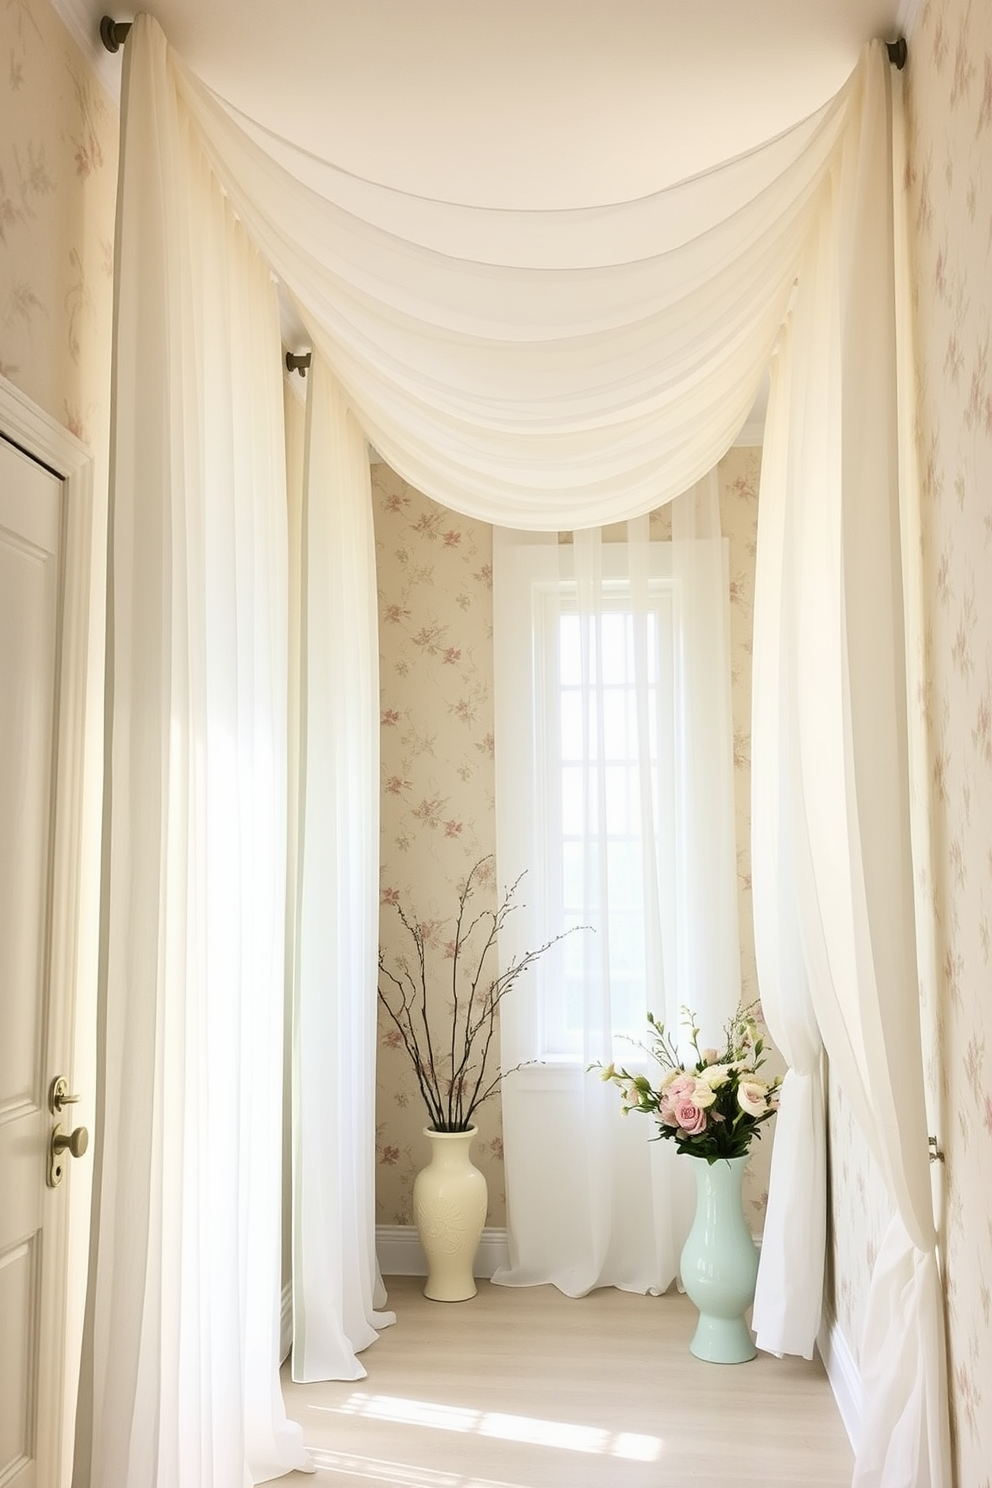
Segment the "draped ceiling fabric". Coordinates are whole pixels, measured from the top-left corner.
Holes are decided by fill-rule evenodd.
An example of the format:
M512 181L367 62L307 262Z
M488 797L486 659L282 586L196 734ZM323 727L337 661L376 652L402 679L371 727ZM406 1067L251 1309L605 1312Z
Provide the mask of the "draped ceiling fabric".
M247 229L301 309L304 322L347 393L369 440L404 477L442 503L497 525L563 531L644 513L680 493L713 468L743 424L768 365L822 193L873 73L877 81L888 67L881 46L873 69L866 55L852 84L812 119L778 140L714 172L642 200L604 209L525 212L456 208L355 181L287 145L251 137L157 37L163 61L189 119Z
M197 1132L253 1130L267 1174L278 1160L261 1128L280 1119L276 1091L283 961L267 913L279 903L280 781L285 785L286 678L271 660L284 638L286 596L270 563L285 551L285 535L245 548L247 506L271 524L257 472L273 467L260 381L242 382L253 360L278 357L273 336L242 344L251 316L217 321L225 274L194 288L205 249L198 208L209 162L245 239L289 295L364 433L403 476L448 506L505 527L573 530L640 515L686 489L714 466L742 425L773 352L789 343L788 393L780 373L768 420L776 457L762 483L761 505L784 523L776 593L761 602L764 614L796 627L789 695L772 698L765 735L787 743L790 838L800 908L781 906L782 926L800 937L819 1029L872 1142L899 1212L877 1268L862 1358L866 1406L856 1482L890 1488L950 1488L940 1291L927 1183L905 793L905 723L896 494L890 113L891 74L883 45L873 42L834 101L769 145L655 196L603 209L500 213L415 199L346 176L235 118L171 53L154 19L140 16L128 39L117 269L108 837L104 923L107 1059L80 1431L102 1488L210 1487L263 1476L301 1457L254 1365L239 1392L227 1367L205 1413L202 1371L223 1364L212 1329L223 1317L274 1372L276 1236L236 1258L257 1199L257 1155L217 1192L198 1168ZM257 771L267 810L239 899L221 868L236 820L195 814L199 743L225 803L224 749L232 740ZM220 713L183 679L248 643ZM228 535L211 526L205 589L197 536L220 491L231 493ZM353 460L341 459L338 502L367 500ZM228 1312L218 1312L212 1284L218 1244L226 1245ZM229 1001L233 965L251 968L249 1004ZM221 387L214 360L218 336L235 350ZM241 1116L210 1101L235 1087L247 1105ZM233 1015L248 1017L241 1040L217 1039ZM211 978L204 982L196 933L205 929ZM223 564L228 551L240 555L235 584ZM809 1052L797 1037L790 1052L803 1068ZM254 1074L262 1029L272 1046Z

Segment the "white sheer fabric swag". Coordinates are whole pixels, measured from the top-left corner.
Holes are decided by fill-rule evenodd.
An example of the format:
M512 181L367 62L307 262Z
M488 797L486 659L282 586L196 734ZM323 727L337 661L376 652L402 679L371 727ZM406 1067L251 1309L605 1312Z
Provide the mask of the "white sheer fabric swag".
M769 144L714 172L640 201L606 209L530 212L461 209L358 182L257 130L249 131L166 49L160 64L246 227L294 298L368 437L402 476L447 505L498 525L549 530L582 528L645 512L683 491L714 467L746 419L765 371L830 174L839 162L851 116L874 75L866 56L850 84L816 116Z

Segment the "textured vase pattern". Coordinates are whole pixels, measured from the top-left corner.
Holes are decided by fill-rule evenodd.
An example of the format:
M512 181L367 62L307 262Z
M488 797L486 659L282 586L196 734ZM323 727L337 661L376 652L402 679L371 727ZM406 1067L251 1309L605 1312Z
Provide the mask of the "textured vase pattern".
M745 1362L755 1357L756 1349L744 1314L753 1302L759 1256L741 1208L742 1180L746 1157L709 1162L692 1157L697 1187L697 1205L693 1224L681 1255L681 1278L686 1292L699 1311L699 1321L689 1349L696 1357L711 1362L729 1364Z
M475 1295L474 1262L489 1207L486 1179L471 1161L470 1148L477 1129L473 1127L462 1133L445 1133L424 1129L432 1148L431 1162L416 1177L413 1192L414 1216L422 1248L428 1263L428 1276L423 1294L430 1299L449 1302L467 1300Z

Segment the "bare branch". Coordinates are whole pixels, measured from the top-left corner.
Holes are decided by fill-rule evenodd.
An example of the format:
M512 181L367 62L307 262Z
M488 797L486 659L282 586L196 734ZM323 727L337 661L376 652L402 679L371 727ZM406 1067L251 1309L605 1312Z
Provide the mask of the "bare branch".
M505 890L494 909L484 909L471 916L468 911L487 857L474 864L460 890L451 951L451 1003L444 1016L449 1024L442 1035L439 1031L440 1012L430 1006L427 936L422 925L395 901L391 901L416 950L415 972L401 955L393 955L394 969L387 965L386 951L380 948L378 996L410 1059L432 1128L439 1130L466 1130L479 1106L496 1092L506 1072L490 1069L500 1004L526 970L571 930L555 936L537 949L516 957L504 971L491 975L487 967L509 915L519 906L512 902L523 873Z

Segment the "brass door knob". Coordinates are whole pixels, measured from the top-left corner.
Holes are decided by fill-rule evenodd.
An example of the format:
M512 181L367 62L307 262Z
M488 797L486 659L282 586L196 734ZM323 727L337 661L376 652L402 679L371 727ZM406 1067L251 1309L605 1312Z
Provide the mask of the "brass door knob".
M60 1184L64 1175L64 1153L68 1152L74 1158L80 1158L87 1150L89 1137L88 1130L81 1125L68 1134L61 1125L57 1125L52 1132L50 1144L48 1183L54 1188Z
M88 1146L88 1131L85 1127L79 1126L68 1135L57 1128L52 1140L52 1147L54 1152L59 1153L68 1150L73 1157L78 1158L84 1154Z

